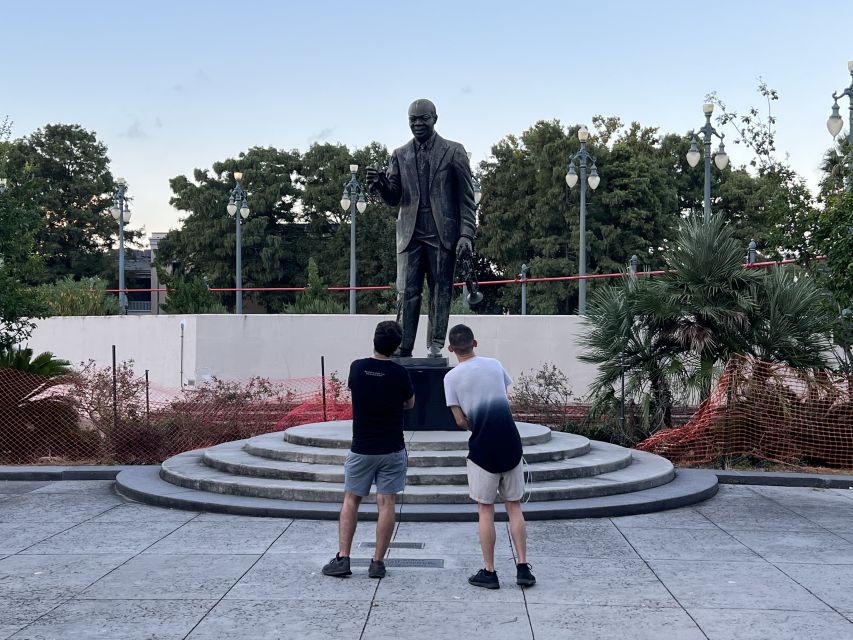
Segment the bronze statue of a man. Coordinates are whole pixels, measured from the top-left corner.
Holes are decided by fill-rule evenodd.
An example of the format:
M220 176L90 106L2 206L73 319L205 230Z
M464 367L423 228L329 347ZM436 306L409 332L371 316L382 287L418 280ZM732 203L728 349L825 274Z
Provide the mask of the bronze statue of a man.
M392 152L390 166L383 173L374 168L367 168L367 179L371 190L379 193L388 206L400 206L396 227L398 311L397 318L404 330L399 353L400 357L411 357L419 319L424 276L429 290L429 321L427 335L428 356L439 357L446 338L457 254L466 250L470 251L475 232L475 208L473 182L467 153L461 143L445 140L434 131L437 115L433 102L420 98L411 104L408 111L409 125L415 138Z

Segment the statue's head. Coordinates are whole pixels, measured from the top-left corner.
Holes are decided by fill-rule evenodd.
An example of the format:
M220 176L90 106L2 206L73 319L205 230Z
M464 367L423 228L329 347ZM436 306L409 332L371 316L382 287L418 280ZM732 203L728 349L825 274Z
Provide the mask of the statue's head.
M411 104L408 111L408 115L410 128L415 138L419 142L423 142L427 140L432 136L437 119L437 115L435 106L430 100L424 99L418 99Z

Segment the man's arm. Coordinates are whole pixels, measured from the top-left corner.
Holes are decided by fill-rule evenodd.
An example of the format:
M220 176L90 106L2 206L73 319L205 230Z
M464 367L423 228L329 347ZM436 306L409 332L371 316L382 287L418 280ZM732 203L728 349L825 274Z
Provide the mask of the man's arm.
M373 167L368 167L367 172L367 179L370 191L379 193L384 202L390 206L397 206L401 199L402 193L399 164L396 152L394 152L391 157L390 165L384 174Z
M464 237L473 241L476 229L476 220L473 183L470 162L463 146L459 143L454 151L453 162L457 177L459 204L460 237Z
M404 401L403 406L404 410L408 410L412 409L415 405L415 395L413 394L410 398Z
M466 430L470 430L470 425L467 418L464 413L460 406L456 405L452 405L450 408L456 422L457 426L461 429Z

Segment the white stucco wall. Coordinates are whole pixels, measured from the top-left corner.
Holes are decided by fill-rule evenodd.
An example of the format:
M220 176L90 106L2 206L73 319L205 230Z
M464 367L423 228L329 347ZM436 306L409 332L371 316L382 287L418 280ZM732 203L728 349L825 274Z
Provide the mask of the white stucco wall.
M351 360L371 354L373 330L377 322L392 317L373 315L235 315L87 317L56 317L40 321L29 343L37 352L48 350L76 364L91 358L104 365L111 362L111 345L115 344L119 361L133 359L139 374L148 368L151 381L167 387L179 387L181 382L181 323L184 323L183 356L184 382L199 380L209 375L227 379L244 379L254 375L276 379L316 376L320 374L320 357L325 356L327 373L337 371L345 377ZM514 378L524 371L538 370L545 362L556 364L569 378L576 396L584 394L597 368L579 361L578 337L583 330L583 320L577 316L511 316L451 316L450 326L463 321L471 326L479 343L478 353L498 358ZM425 315L420 321L414 356L425 356L425 333L427 321Z

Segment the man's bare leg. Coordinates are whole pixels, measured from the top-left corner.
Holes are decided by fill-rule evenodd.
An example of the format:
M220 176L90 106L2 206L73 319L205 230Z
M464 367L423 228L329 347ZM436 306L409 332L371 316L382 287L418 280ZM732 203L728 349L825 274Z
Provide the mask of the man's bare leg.
M339 530L339 540L340 548L339 555L343 557L350 557L352 543L357 526L358 518L358 511L362 498L350 492L346 492L340 515Z
M376 545L373 560L383 560L389 546L393 532L395 523L395 508L396 494L377 494L376 498L378 511L378 517L376 529Z
M479 537L486 571L495 572L494 559L494 553L496 538L494 522L494 504L490 504L478 503L479 532Z
M510 523L510 533L516 553L518 563L523 564L527 562L526 555L527 534L526 523L522 510L520 501L506 501L505 507Z

